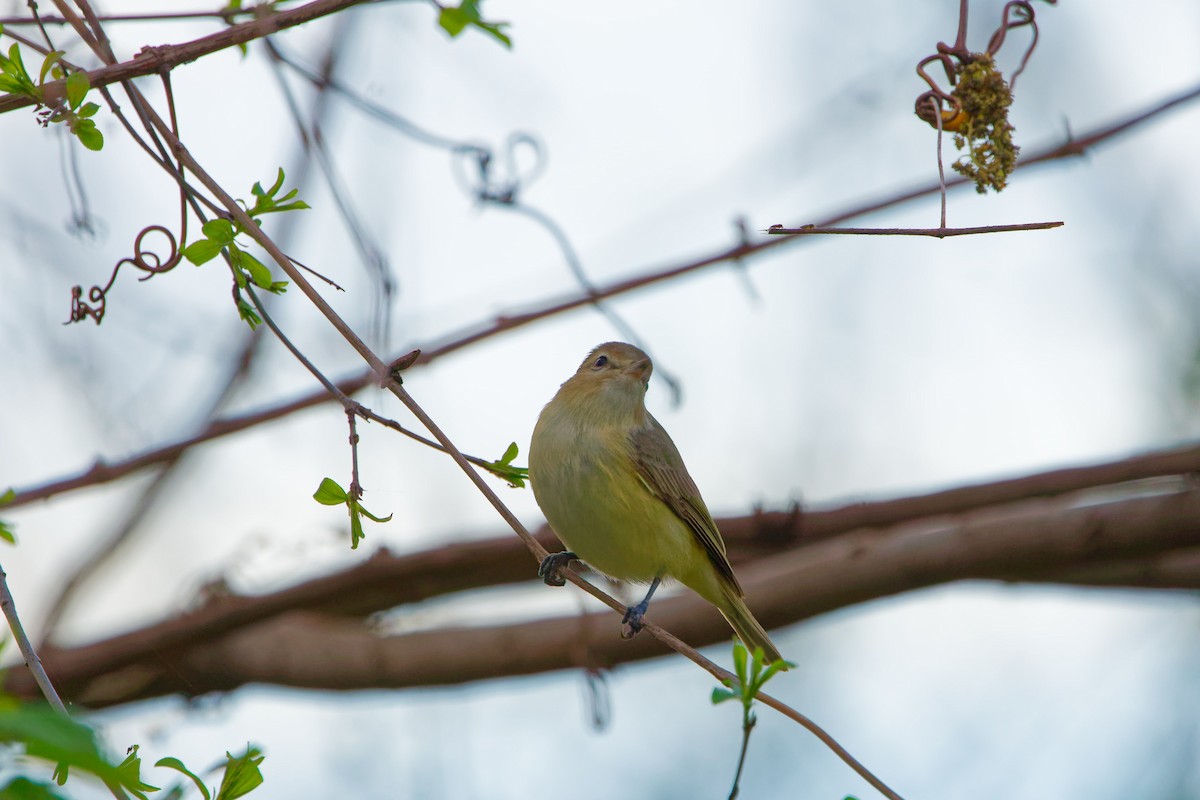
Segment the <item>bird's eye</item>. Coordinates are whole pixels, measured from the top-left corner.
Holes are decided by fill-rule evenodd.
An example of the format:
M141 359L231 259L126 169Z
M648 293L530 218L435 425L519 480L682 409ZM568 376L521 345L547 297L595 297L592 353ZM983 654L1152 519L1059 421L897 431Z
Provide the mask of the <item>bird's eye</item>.
M597 358L593 364L594 368L602 368L607 365L609 360L607 356L602 355Z

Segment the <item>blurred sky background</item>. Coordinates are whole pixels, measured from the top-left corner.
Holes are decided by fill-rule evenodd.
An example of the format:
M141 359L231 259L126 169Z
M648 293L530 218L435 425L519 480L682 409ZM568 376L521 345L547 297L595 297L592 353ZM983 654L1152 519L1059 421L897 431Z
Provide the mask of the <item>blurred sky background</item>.
M951 239L828 237L797 242L746 262L744 275L727 264L611 301L683 389L677 406L665 382L652 382L648 405L672 434L715 515L886 498L1128 455L1195 439L1197 324L1200 103L1192 103L1081 158L1017 173L1003 195L951 194L951 226L1065 220L1062 230ZM913 117L917 61L955 36L957 2L623 2L591 4L486 0L485 16L511 22L512 52L473 30L450 41L429 4L396 2L356 9L276 37L285 53L314 65L343 25L339 80L435 134L496 148L521 131L542 142L546 163L521 199L557 221L599 285L731 246L740 215L752 230L805 223L936 178L933 130ZM1194 595L970 584L936 588L836 612L773 634L799 668L771 683L772 692L821 724L905 798L1200 798L1200 607ZM331 694L252 688L190 704L171 698L97 715L115 753L132 743L200 767L253 740L267 752L260 797L724 798L741 742L738 709L708 704L712 679L680 657L617 668L607 679L611 724L594 731L582 674L562 673L436 690ZM223 267L186 265L142 284L125 268L111 292L104 324L65 326L71 285L102 283L146 224L177 225L176 190L102 110L105 150L75 154L97 233L73 233L59 132L41 130L25 109L0 118L0 353L0 488L28 486L195 431L242 338ZM131 543L71 605L60 638L78 644L159 619L190 604L204 584L221 579L240 592L262 592L359 562L381 545L400 553L505 531L501 521L449 459L364 424L359 454L367 508L396 518L350 552L343 511L310 500L321 477L349 472L344 413L331 404L193 451ZM474 201L461 182L463 164L332 99L324 130L351 203L397 280L386 341L372 343L391 356L578 288L553 237L529 217ZM1016 141L1030 151L1135 112L1200 83L1200 4L1094 0L1037 6L1042 41L1016 87ZM380 331L375 289L315 167L308 170L261 44L202 58L171 73L185 143L235 197L284 166L314 210L266 222L290 253L348 289L326 297L361 332ZM619 336L603 315L583 309L501 336L412 372L405 385L464 451L495 459L515 440L524 455L537 412L593 345ZM10 512L20 540L2 559L27 626L35 637L60 584L147 485L142 475ZM762 708L743 779L742 798L878 796L806 731ZM568 613L584 606L578 592L527 587L399 609L392 622L402 628ZM295 290L272 306L285 331L331 377L359 371L361 362ZM229 412L251 410L312 390L314 380L273 340ZM108 25L118 58L220 29L219 21ZM936 227L937 200L929 197L855 224ZM1001 2L973 2L969 43L980 50L1000 19ZM542 523L531 493L497 487L528 527ZM397 402L371 390L358 398L381 413L409 421ZM999 60L1009 74L1029 37L1018 30ZM163 9L163 3L109 1L103 12ZM288 79L306 113L314 93L294 76ZM3 0L0 13L26 14L25 2ZM517 151L519 173L532 169L531 150ZM141 80L150 98L163 99L154 79ZM728 665L726 646L706 653Z

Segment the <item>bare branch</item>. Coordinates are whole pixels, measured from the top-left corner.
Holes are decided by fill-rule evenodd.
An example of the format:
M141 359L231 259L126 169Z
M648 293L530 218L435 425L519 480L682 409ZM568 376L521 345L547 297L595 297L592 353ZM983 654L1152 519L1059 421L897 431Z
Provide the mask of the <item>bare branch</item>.
M815 225L807 225L797 228L787 228L782 225L773 225L765 232L774 235L813 235L824 234L861 235L888 235L921 236L939 238L980 234L1040 230L1056 228L1065 224L1061 221L953 228L872 228L850 227L819 227Z

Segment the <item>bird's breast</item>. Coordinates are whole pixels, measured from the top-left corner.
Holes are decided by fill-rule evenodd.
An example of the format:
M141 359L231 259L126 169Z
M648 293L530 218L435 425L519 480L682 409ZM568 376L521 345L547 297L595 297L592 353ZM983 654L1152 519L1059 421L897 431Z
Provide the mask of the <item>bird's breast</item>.
M535 432L529 455L530 480L538 503L552 528L567 547L595 569L622 580L649 581L659 575L672 573L681 562L690 562L698 549L684 523L661 501L649 491L637 472L627 432L553 424L545 426L542 419Z

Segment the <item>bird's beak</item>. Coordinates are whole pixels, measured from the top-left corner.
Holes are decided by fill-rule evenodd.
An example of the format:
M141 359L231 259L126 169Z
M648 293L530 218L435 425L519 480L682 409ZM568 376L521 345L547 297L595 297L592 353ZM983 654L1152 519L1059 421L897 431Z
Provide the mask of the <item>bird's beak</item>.
M648 381L652 371L652 363L649 358L643 358L628 366L626 371L633 375L640 381L644 383Z

